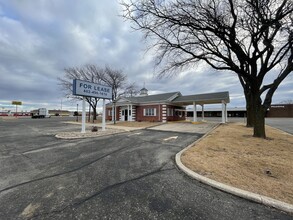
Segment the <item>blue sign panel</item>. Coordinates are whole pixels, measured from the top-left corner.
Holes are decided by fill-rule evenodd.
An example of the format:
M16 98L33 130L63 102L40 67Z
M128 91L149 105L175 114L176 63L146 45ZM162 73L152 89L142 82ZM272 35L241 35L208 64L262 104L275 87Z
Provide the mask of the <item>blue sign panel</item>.
M78 79L74 79L73 82L73 95L83 96L87 97L91 97L107 99L112 99L112 88L108 86L101 85L90 82L84 81Z

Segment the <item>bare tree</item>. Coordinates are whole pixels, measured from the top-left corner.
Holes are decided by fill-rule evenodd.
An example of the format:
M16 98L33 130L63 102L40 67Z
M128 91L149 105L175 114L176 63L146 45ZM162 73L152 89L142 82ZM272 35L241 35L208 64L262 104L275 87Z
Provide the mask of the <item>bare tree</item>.
M132 82L134 83L131 83L125 86L123 93L119 94L122 96L122 95L127 97L131 97L135 96L139 94L139 90L137 85L135 84L137 83Z
M116 123L116 99L123 93L122 91L126 83L127 77L123 72L122 70L116 70L106 66L105 69L105 73L103 79L103 80L106 84L112 88L112 98L114 110L114 116L113 114L114 119L114 123Z
M146 39L151 39L151 47L156 49L156 64L163 67L160 73L163 76L170 73L177 73L183 68L191 67L195 64L203 61L215 69L225 71L230 71L238 77L243 88L246 100L247 116L247 126L254 126L254 137L265 137L265 112L270 107L273 95L280 84L293 70L293 4L292 0L173 0L169 1L159 0L131 0L121 3L124 7L123 17L132 22L135 29L143 32ZM265 79L274 78L270 83L264 84Z
M103 79L103 80L108 86L112 87L112 93L113 91L112 97L113 100L117 100L116 99L120 94L126 83L127 77L123 72L124 71L120 70L113 69L108 66L106 66L105 69L105 73Z
M81 100L81 97L72 95L73 86L73 79L78 79L86 81L100 84L103 83L104 71L105 70L94 65L86 65L82 67L77 67L65 68L64 72L65 72L64 78L58 78L61 87L64 92L66 97L70 97L71 99L80 100ZM93 120L96 120L97 116L97 112L96 110L99 99L100 98L90 97L85 97L86 101L91 107L93 110Z
M86 65L82 67L74 67L65 69L65 74L64 78L58 78L61 87L64 92L65 90L65 96L74 99L81 100L81 97L72 95L73 85L73 79L78 79L99 84L110 86L112 89L112 100L114 104L114 110L115 108L115 101L119 96L127 94L131 90L134 95L136 87L134 83L130 84L127 84L127 77L122 70L118 70L105 66L104 68L100 68L94 65ZM86 97L86 102L90 105L93 110L93 120L96 120L97 113L96 109L99 99L94 97Z

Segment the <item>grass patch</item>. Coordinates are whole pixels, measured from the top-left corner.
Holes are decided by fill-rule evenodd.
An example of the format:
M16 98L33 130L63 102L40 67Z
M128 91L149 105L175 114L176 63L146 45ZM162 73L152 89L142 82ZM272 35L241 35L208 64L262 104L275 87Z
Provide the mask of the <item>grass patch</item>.
M206 137L182 154L181 159L183 164L195 172L217 181L245 190L274 198L288 203L293 204L293 136L289 134L270 127L266 126L267 139L256 138L252 137L252 128L248 128L239 123L230 123L225 125L221 125Z

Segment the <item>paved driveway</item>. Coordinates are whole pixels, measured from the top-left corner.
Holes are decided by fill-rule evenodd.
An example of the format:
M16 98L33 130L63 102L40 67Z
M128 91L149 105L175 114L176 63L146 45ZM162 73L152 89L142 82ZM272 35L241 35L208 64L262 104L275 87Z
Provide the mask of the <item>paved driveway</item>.
M266 118L266 124L279 129L289 133L292 134L293 134L293 118Z
M68 124L63 124L54 119L32 120L0 121L0 219L234 219L293 219L289 216L277 210L236 197L214 189L191 179L179 171L174 163L175 154L189 144L199 138L203 134L144 130L137 131L106 137L72 140L62 140L54 138L54 130L76 130L80 127Z
M270 126L277 128L291 134L293 134L293 118L265 118L265 123ZM210 123L221 123L221 117L206 117L205 120ZM229 117L228 120L230 122L237 122L246 123L246 118ZM192 118L187 118L190 120L192 120Z
M211 122L199 124L193 124L189 122L177 122L179 123L174 122L171 122L149 128L148 129L152 130L165 131L182 132L186 133L190 133L205 134L218 124L218 122Z

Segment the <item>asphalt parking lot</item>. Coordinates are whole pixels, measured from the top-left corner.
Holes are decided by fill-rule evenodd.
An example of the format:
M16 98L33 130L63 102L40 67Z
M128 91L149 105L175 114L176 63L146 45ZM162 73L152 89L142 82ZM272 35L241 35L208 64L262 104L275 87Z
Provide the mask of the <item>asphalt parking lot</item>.
M158 131L147 129L103 137L69 140L57 139L53 135L61 131L75 131L80 130L80 126L64 123L61 118L53 118L49 119L21 119L0 121L0 219L234 219L292 219L292 217L282 212L214 189L191 179L177 169L174 160L175 154L203 135L202 134L165 131Z

